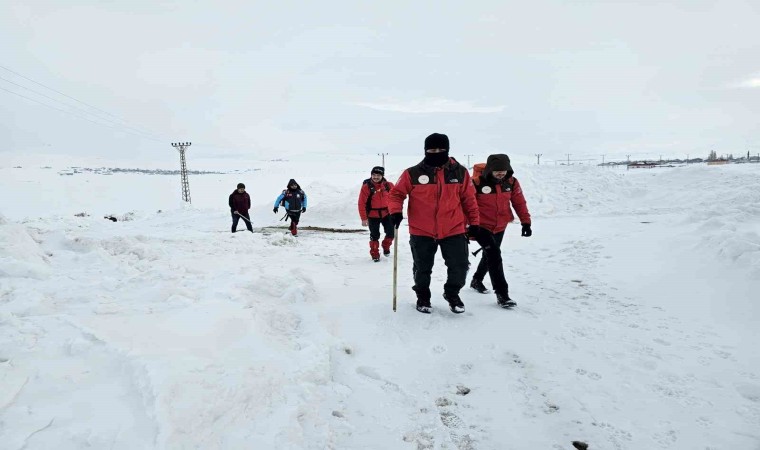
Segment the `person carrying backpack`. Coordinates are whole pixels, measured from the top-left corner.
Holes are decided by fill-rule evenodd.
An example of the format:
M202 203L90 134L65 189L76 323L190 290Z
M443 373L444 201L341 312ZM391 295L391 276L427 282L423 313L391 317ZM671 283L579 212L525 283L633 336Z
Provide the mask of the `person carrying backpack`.
M278 196L274 204L273 212L277 215L280 205L284 206L291 223L289 228L292 235L297 237L297 226L300 220L300 214L306 212L307 204L307 197L305 193L294 179L290 179L285 190Z
M425 155L422 162L405 170L390 193L389 208L394 225L397 229L403 218L402 210L405 199L409 197L408 212L410 243L413 260L414 290L417 296L416 309L422 313L431 314L431 301L430 281L436 253L439 246L447 268L447 276L443 296L452 312L458 314L465 312L465 307L459 296L460 289L465 285L468 267L468 245L464 227L469 223L471 232L476 236L480 219L474 189L467 169L449 156L449 140L446 135L435 133L426 138L424 147Z
M237 189L230 194L228 202L232 216L232 225L231 229L232 233L236 232L237 227L240 217L243 217L248 231L253 232L252 226L248 212L251 206L251 200L249 195L245 190L245 186L242 182L237 184Z
M370 232L370 255L373 261L378 262L380 258L379 248L380 226L383 226L385 236L382 242L383 253L386 257L390 254L395 232L388 208L388 201L389 193L395 185L384 178L384 167L376 166L371 169L371 177L363 181L358 201L358 208L363 227L368 225Z
M469 286L482 294L489 292L483 283L486 272L490 274L492 286L497 298L498 305L506 308L516 306L516 302L510 299L508 292L508 284L505 278L500 248L507 225L514 220L513 207L522 225L522 237L532 236L531 218L523 192L517 179L513 177L513 172L508 155L502 154L491 154L484 167L480 164L475 165L472 181L475 188L480 218L480 243L483 249L483 255ZM478 173L482 167L482 174Z

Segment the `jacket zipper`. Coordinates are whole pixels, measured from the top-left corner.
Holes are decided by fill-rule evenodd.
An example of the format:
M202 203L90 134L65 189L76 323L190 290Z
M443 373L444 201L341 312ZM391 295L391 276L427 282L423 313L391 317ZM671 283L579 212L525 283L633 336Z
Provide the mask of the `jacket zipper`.
M441 183L439 183L438 176L440 169L436 168L435 177L437 188L437 192L435 212L435 239L438 240L439 233L438 224L438 217L439 205L441 194Z

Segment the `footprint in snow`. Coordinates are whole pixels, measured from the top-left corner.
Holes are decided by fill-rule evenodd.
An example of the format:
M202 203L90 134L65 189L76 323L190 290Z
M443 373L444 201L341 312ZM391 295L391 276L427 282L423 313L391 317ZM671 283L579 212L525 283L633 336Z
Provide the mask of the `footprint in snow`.
M476 450L475 441L468 431L470 428L451 408L457 404L444 397L441 397L436 400L436 405L438 408L440 421L448 430L449 435L456 448L460 450Z

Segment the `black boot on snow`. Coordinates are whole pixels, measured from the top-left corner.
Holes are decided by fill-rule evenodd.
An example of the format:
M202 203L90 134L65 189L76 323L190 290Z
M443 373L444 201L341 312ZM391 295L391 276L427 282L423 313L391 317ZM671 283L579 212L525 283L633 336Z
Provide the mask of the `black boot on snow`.
M460 314L465 312L465 306L461 300L458 294L443 293L443 298L448 302L451 311L456 314Z
M417 301L416 307L417 311L418 311L425 314L429 314L432 312L432 308L429 300L419 299Z
M507 308L514 307L516 306L516 302L510 299L508 295L507 294L501 295L503 294L496 294L497 300L497 304L503 308Z
M482 280L480 280L473 278L470 284L470 287L478 292L482 294L484 294L488 293L488 289L486 287L482 282Z

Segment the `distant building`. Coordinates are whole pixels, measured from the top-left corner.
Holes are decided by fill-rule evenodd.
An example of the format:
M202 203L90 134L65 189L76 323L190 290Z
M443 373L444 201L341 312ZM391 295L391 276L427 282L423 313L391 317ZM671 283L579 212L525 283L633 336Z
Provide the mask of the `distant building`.
M629 163L627 166L628 169L635 168L633 169L644 168L653 168L658 166L658 164L651 162L636 161L636 162Z

